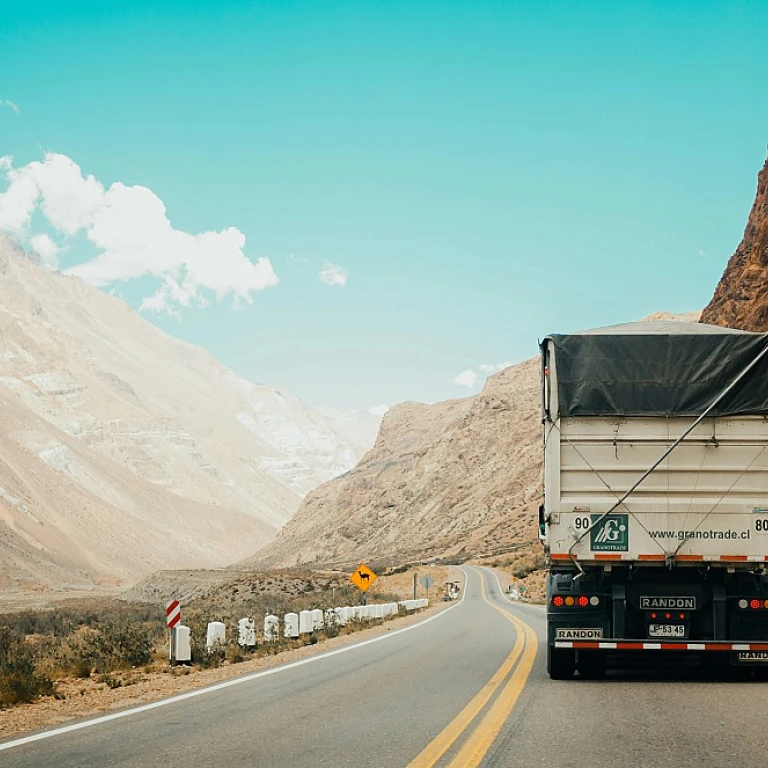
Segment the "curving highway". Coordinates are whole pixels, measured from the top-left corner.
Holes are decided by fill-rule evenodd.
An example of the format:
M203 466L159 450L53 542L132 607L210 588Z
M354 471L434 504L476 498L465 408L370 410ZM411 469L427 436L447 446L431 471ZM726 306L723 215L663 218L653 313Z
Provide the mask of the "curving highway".
M711 679L695 668L612 670L604 681L550 681L545 673L544 610L507 601L492 570L467 567L467 587L461 602L417 625L345 648L143 707L0 743L0 765L9 768L137 768L226 766L311 768L395 766L468 768L472 766L587 768L642 766L750 768L764 765L768 741L764 720L768 698L768 683Z

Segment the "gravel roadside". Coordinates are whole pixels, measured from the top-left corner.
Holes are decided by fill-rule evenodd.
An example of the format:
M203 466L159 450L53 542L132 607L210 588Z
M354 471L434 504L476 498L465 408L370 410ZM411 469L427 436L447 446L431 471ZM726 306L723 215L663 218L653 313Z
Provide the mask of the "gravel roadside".
M0 741L28 732L56 726L77 720L146 703L229 679L271 668L347 646L412 625L445 610L454 603L440 601L441 594L435 593L430 607L415 614L397 617L371 627L272 655L253 658L237 664L225 663L216 669L197 669L184 667L166 668L162 671L144 672L137 670L130 685L113 689L95 679L67 679L58 681L57 688L61 698L47 697L30 704L23 704L0 712ZM454 570L452 577L463 581L463 573Z

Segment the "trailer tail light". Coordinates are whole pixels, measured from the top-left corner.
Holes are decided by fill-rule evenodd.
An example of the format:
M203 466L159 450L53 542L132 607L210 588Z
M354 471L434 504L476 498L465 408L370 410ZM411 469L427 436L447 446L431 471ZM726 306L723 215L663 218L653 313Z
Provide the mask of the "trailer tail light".
M555 607L576 607L583 608L590 607L597 607L600 603L600 598L597 596L580 595L575 597L570 595L565 597L556 594L551 601Z
M739 609L746 610L746 609L757 610L768 610L768 599L758 598L753 598L749 599L745 598L740 598L737 603Z
M680 613L679 615L679 619L681 620L685 620L686 616L686 614L684 613Z
M650 614L650 618L653 620L656 620L657 618L657 614L654 612Z
M665 613L664 619L665 618L667 620L671 619L671 613Z

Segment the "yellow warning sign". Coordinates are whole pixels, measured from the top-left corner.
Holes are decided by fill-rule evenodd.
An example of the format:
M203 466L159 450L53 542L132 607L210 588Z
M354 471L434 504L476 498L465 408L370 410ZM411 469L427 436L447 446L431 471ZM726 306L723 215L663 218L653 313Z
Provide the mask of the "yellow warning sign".
M350 577L351 581L363 592L367 592L370 587L378 577L366 564L361 564Z

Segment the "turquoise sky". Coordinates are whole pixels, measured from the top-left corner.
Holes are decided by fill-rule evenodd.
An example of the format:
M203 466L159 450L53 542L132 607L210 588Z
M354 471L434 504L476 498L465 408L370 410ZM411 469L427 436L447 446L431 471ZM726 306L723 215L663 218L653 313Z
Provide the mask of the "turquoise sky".
M64 154L104 184L144 185L164 202L171 225L190 234L236 226L246 237L245 253L251 260L268 257L280 281L235 307L231 296L180 309L179 317L144 313L173 335L207 346L222 361L249 379L288 388L312 404L361 408L407 400L437 400L473 392L452 382L461 371L530 357L541 335L641 318L656 309L677 312L704 307L742 234L768 141L768 2L388 2L132 3L3 2L0 17L0 98L18 106L0 105L0 155L11 155L16 169L51 152ZM82 236L69 239L60 258L63 269L90 259L98 252ZM160 283L148 277L112 286L136 308ZM327 261L348 270L347 286L325 285L317 276ZM27 227L54 234L38 212Z

